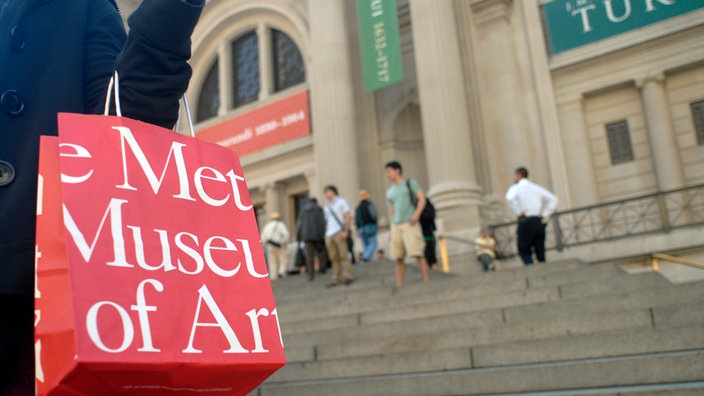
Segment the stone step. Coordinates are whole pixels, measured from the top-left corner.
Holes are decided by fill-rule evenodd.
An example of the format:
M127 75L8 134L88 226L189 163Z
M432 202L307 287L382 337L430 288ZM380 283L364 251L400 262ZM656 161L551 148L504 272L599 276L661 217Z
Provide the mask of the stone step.
M485 369L467 369L440 371L418 374L406 374L312 381L268 382L262 385L257 393L261 396L334 395L338 396L355 395L413 396L418 395L478 395L529 392L545 392L553 390L570 390L607 387L702 381L704 377L704 350L638 355L626 357L589 359L555 363L548 363Z
M601 294L610 294L627 292L631 292L639 290L667 287L672 284L658 273L648 272L645 273L614 277L613 281L605 280L586 280L576 283L564 283L560 285L560 294L563 299L570 299Z
M633 395L644 396L700 396L704 395L704 383L700 383L696 389L692 383L688 384L672 384L673 387L677 386L682 387L689 386L693 389L680 389L658 390L647 391L643 390L631 390L625 389L618 392L609 394L613 396L629 396Z
M443 302L409 301L389 300L387 304L380 303L374 306L364 306L358 314L358 321L362 326L370 324L393 322L439 316L452 315L531 304L549 301L555 301L559 299L559 292L556 286L552 288L534 289L504 293L479 299L456 299ZM312 327L319 323L314 320L322 318L321 322L326 322L325 315L333 318L340 317L345 321L355 321L348 311L355 311L354 306L334 306L319 309L317 313L297 313L296 319L298 330L307 326L301 322L312 320ZM279 312L282 322L282 332L287 336L288 315L293 315L282 306ZM326 327L331 328L340 323L328 323Z
M421 284L414 265L408 265L407 282L401 290L394 287L393 265L371 268L357 266L358 278L351 286L326 289L322 287L329 278L313 281L288 278L274 283L288 363L251 395L465 395L476 394L509 395L634 395L639 394L680 396L688 393L656 393L668 391L662 384L674 384L679 392L704 391L704 311L700 308L704 300L704 282L673 286L655 273L628 275L612 265L587 265L576 261L566 263L563 269L551 264L481 274L473 277L433 273L430 284ZM689 384L702 384L690 389L680 388Z
M370 318L364 314L336 317L339 323L335 323L333 317L328 326L315 327L326 322L296 322L291 333L286 325L281 326L289 357L297 361L308 359L312 353L309 349L315 344L346 341L355 339L366 340L393 334L399 336L456 331L482 326L499 326L503 323L515 324L540 322L558 319L567 320L572 317L590 314L611 313L631 309L648 309L656 327L679 326L696 323L704 323L704 314L699 302L704 301L704 288L692 284L674 287L646 291L634 294L635 304L633 299L625 299L619 294L591 297L600 308L576 309L573 306L589 306L589 302L584 299L555 302L547 305L541 304L540 315L512 317L506 315L506 311L514 311L514 307L467 312L461 311L441 314L418 311L418 317L408 318L412 311L402 313L405 320L390 312L378 318ZM679 299L695 301L691 304L678 304ZM522 309L531 310L534 306L526 305ZM347 324L346 328L339 328L343 324Z
M525 290L528 286L525 278L502 279L498 282L492 280L492 274L487 274L483 281L477 281L472 284L468 284L457 278L448 277L430 282L429 284L397 290L392 287L379 287L359 289L344 287L338 287L331 290L318 290L314 298L300 297L294 301L277 299L277 306L282 314L282 322L306 320L340 314L371 311L383 307L414 304L419 301L429 303L435 302L440 303L455 299L475 300L479 297L507 292ZM663 287L668 285L667 281L662 281L657 274L626 275L618 271L617 276L603 275L594 279L575 284L570 283L559 286L568 297L586 295L591 288L594 293L605 292L611 289L635 290L641 287ZM611 273L611 269L607 267L602 272ZM417 295L423 295L421 300L412 297ZM590 268L588 272L594 272L596 268ZM642 279L641 283L635 279Z
M293 321L312 320L319 318L328 318L335 313L343 314L372 312L378 310L418 304L444 304L449 301L456 300L462 300L471 303L491 295L524 293L526 289L525 280L517 279L498 285L489 284L479 285L469 289L458 286L455 282L445 281L441 284L437 283L428 287L425 293L408 292L404 289L394 292L389 289L381 290L371 290L358 293L349 293L343 296L332 296L324 299L320 297L314 301L292 304L281 303L277 302L281 315L282 323Z
M314 347L308 344L300 345L300 337L294 337L295 334L303 334L303 338L309 337L317 343L326 341L331 336L319 334L329 330L333 330L335 341L366 340L390 334L401 335L430 334L453 330L463 330L480 327L492 327L501 326L504 322L503 309L495 309L454 315L428 317L403 321L392 321L361 326L360 317L353 315L338 317L340 324L331 323L330 329L320 326L320 322L296 322L297 328L293 332L290 324L282 328L287 347L287 356L290 361L310 361L314 355ZM671 306L657 307L650 309L653 325L657 328L677 327L696 324L701 326L704 322L704 312L701 308L701 303L694 303ZM558 310L559 315L554 318L564 319L584 315L582 311ZM614 304L609 306L611 312L618 307L619 301L615 299Z
M405 321L393 321L362 326L355 326L351 323L349 327L335 330L333 339L339 342L357 339L362 340L367 340L390 334L402 335L427 334L440 334L444 332L465 330L480 327L494 327L501 326L504 322L504 312L500 309L424 318ZM657 306L651 309L645 304L641 308L649 309L652 320L652 325L658 329L691 325L704 326L704 310L701 310L701 301L696 303L665 306ZM315 354L316 347L310 342L301 341L301 337L287 333L284 326L284 337L286 341L288 361L310 361ZM549 308L555 315L549 318L544 317L538 320L567 319L571 317L586 315L584 311L560 308ZM322 343L331 336L326 335L319 335L322 330L311 329L304 334L308 336L317 343ZM606 312L617 312L620 305L630 305L616 295ZM663 302L666 298L658 298L657 302ZM665 290L659 294L668 294ZM325 345L319 346L325 351ZM534 322L527 318L529 324ZM318 358L326 358L324 354ZM511 324L522 323L518 321ZM641 301L647 303L647 299Z
M380 335L373 339L348 339L340 332L319 333L308 336L302 334L284 337L284 345L292 345L298 347L315 346L317 360L334 359L361 356L371 356L380 354L453 348L471 347L526 340L534 340L628 329L652 328L652 320L650 311L644 308L631 310L553 319L549 321L538 321L449 330L440 330L424 333L416 333L411 329L399 334Z
M662 307L656 307L652 309L653 320L655 327L662 328L672 327L695 324L704 324L704 311L703 307L704 300L700 300L697 302L691 301L673 306ZM704 327L702 327L702 331L704 334ZM700 283L700 287L704 286Z
M675 306L684 302L704 302L704 282L698 282L668 287L592 296L588 298L579 298L563 300L558 304L543 302L527 306L505 307L504 312L506 323L515 323L528 320L546 320L576 312L589 313L645 307L664 307Z
M433 280L450 278L468 286L490 284L502 284L512 280L525 279L528 273L533 274L557 273L567 271L577 271L590 268L587 264L574 260L565 262L495 272L485 273L472 277L447 274L437 271L431 271L431 282L424 286L433 287ZM284 304L291 301L309 301L309 297L319 297L321 291L319 286L323 286L331 281L331 274L329 272L321 276L317 275L313 282L309 282L305 276L300 275L292 276L272 282L272 287L278 304ZM384 287L395 288L395 264L388 262L366 264L361 268L355 268L355 282L350 286L342 288L334 288L327 291L345 295L361 289L369 290ZM415 265L407 265L407 281L403 289L413 289L408 293L426 293L428 289L414 288L414 286L420 286L420 278L416 279L414 274L418 272Z
M509 393L493 394L493 396L583 396L587 395L592 396L700 396L704 394L704 382L697 381L693 382L656 384L611 387L591 388L576 390Z
M704 334L701 330L701 325L661 330L645 329L629 334L618 332L544 340L526 341L475 347L457 347L427 351L392 353L354 358L301 362L289 362L285 368L279 371L270 378L270 382L284 382L300 380L310 380L427 372L471 368L482 368L537 363L542 363L594 358L599 358L700 349L704 349Z
M404 335L419 334L431 334L442 331L467 329L485 326L497 326L503 324L503 316L501 310L490 310L457 315L452 315L397 322L390 322L361 326L351 326L347 328L333 331L336 340L344 341L357 340L361 343L379 337L385 337L392 334ZM288 362L303 361L309 361L315 354L315 346L308 343L304 345L299 345L300 338L295 338L286 330L284 334ZM312 330L308 332L295 333L304 337L310 336L318 342L325 340L328 336L317 336L321 332Z
M417 351L397 353L389 353L353 358L306 362L289 363L270 377L268 381L272 383L283 382L373 376L378 375L404 374L472 368L470 348L453 348L430 351Z
M527 281L529 287L542 287L554 285L562 285L579 283L587 281L603 280L607 281L615 277L621 277L627 274L615 265L607 264L601 265L589 265L577 270L553 272L532 273L529 268L526 275Z
M643 329L626 333L621 331L529 341L524 340L517 342L472 347L472 357L473 367L477 368L582 359L603 357L624 356L638 354L697 349L704 349L704 341L703 320L700 324L662 329Z
M286 324L286 331L292 333L314 329L329 329L348 326L364 319L373 321L375 309L382 311L379 316L386 318L389 310L396 310L399 306L428 305L428 316L437 316L436 308L429 305L442 304L440 314L455 304L465 308L469 311L500 306L502 301L506 301L506 296L497 296L502 294L507 295L510 300L518 294L524 294L525 286L520 279L505 283L494 290L492 285L478 285L470 289L455 287L454 283L448 283L446 287L420 300L405 296L405 292L392 296L387 295L378 300L370 295L357 295L359 299L369 298L370 301L360 302L350 296L346 299L317 300L317 304L312 303L302 312L290 309L290 305L278 304L282 324ZM572 285L560 286L558 294L564 299L576 296L587 297L585 290L590 290L596 295L605 290L635 291L646 288L665 288L670 284L663 281L659 275L651 273L625 276L608 281L599 280ZM483 300L491 301L488 307ZM398 320L395 316L389 320ZM509 300L508 306L513 305Z
M368 314L370 319L377 316L383 317L389 312L419 311L419 315L436 311L445 312L455 312L464 308L468 311L499 307L503 304L514 305L525 299L526 294L531 298L526 302L539 301L547 301L547 297L536 297L550 294L550 300L555 300L559 298L559 291L557 287L524 290L518 286L516 290L500 290L494 293L490 291L486 292L456 289L452 284L446 284L445 288L428 290L427 294L406 294L405 288L394 295L381 298L366 298L361 296L340 301L332 300L325 301L323 296L319 297L320 302L313 302L309 308L302 304L294 308L286 304L277 304L282 322L308 320L355 313L364 315Z

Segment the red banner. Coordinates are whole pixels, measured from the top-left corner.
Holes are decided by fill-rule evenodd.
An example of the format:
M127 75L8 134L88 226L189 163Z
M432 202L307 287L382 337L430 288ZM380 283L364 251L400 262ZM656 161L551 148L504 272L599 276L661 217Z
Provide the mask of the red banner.
M303 91L271 104L201 131L197 133L197 137L230 148L242 156L262 150L310 134L308 91Z
M218 146L126 118L59 114L59 138L42 139L37 235L36 345L38 394L121 394L125 395L186 394L244 395L285 363L278 318L247 186L236 153Z

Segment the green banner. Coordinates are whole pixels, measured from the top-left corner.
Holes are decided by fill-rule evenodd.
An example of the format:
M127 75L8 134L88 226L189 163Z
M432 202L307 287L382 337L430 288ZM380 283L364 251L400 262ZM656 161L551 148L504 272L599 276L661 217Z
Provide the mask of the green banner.
M403 71L396 3L395 0L357 0L358 12L360 43L363 68L365 91L372 91L395 83L403 80Z
M704 0L554 0L544 5L544 12L551 49L551 53L555 54L639 28L704 7Z

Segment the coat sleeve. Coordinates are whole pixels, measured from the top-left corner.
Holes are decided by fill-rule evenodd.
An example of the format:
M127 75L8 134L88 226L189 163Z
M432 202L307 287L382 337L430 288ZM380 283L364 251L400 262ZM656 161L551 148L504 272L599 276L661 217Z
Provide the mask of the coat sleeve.
M296 240L300 242L302 239L301 240L302 235L301 230L302 232L302 213L304 212L300 212L298 218L296 222Z
M104 109L105 97L107 86L114 69L115 61L123 47L126 37L125 30L120 16L113 6L106 0L97 1L91 0L87 18L87 27L85 35L85 59L83 80L84 94L84 112L88 114L102 114Z
M171 129L178 117L179 100L186 91L191 74L191 68L187 62L191 54L191 36L206 0L144 0L139 7L128 19L130 30L123 47L114 61L114 68L120 75L120 95L122 114L128 117ZM104 102L104 94L98 104Z

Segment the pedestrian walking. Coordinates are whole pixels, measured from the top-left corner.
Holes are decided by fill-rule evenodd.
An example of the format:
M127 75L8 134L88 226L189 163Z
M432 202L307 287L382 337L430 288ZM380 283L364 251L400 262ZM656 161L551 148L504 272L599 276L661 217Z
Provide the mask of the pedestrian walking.
M263 228L261 232L261 242L265 245L267 252L267 260L270 277L273 280L286 276L288 269L288 244L290 236L287 225L281 219L281 215L277 212L273 212L270 216L270 220Z
M403 285L405 273L405 256L416 257L423 282L428 282L429 278L428 266L424 256L425 243L419 221L426 204L426 198L418 183L413 180L405 181L402 174L402 165L396 161L390 161L385 167L387 177L392 183L386 194L389 205L389 214L391 225L391 253L396 259L396 279L398 288ZM409 197L409 189L416 200L415 204Z
M378 216L376 208L370 200L369 194L367 190L361 190L359 193L359 197L360 201L355 211L355 221L359 235L363 243L363 252L361 257L363 262L368 262L372 260L377 247L377 224Z
M326 271L326 264L328 260L327 250L325 244L325 230L326 224L323 210L318 204L316 198L310 198L306 204L304 204L299 214L296 226L297 240L304 243L306 268L310 281L314 280L315 274L315 268L314 268L316 253L318 258L319 268L319 272L323 275Z
M349 245L347 240L350 236L351 217L350 208L346 200L338 195L338 189L333 185L327 185L324 189L324 193L328 202L324 211L326 222L326 242L329 255L332 262L332 268L333 272L332 283L328 284L328 288L342 284L348 285L353 282L353 278L352 269L349 256Z

